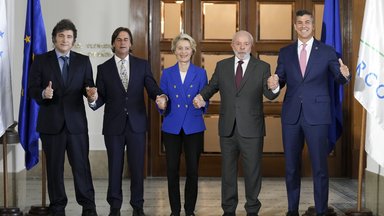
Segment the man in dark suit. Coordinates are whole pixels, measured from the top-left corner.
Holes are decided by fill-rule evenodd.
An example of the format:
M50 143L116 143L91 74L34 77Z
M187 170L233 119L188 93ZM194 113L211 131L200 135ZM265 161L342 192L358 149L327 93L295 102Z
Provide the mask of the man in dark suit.
M258 198L261 187L261 163L265 130L263 106L263 95L272 100L278 96L279 91L273 92L269 89L267 80L271 78L270 71L270 65L262 61L255 58L250 55L253 44L253 37L249 32L243 31L239 31L234 36L231 43L235 56L218 62L216 66L215 71L208 85L195 97L194 101L195 107L201 107L205 104L204 100L208 100L218 91L220 91L221 101L220 108L219 129L220 143L222 158L222 206L225 216L234 216L238 202L237 180L239 155L241 154L244 175L246 199L245 208L248 216L253 216L258 214L261 204Z
M75 185L76 200L83 208L82 216L93 215L97 215L94 199L94 190L88 156L89 150L89 143L87 122L83 98L86 94L86 88L94 86L92 69L89 57L82 55L71 50L76 40L77 35L77 31L74 24L69 20L64 19L57 23L52 32L52 40L55 47L53 50L41 55L35 56L30 73L28 90L32 98L36 100L40 107L37 124L37 130L40 134L42 145L46 158L46 163L48 186L48 191L50 202L50 211L52 215L65 215L65 209L68 200L65 191L63 175L64 169L65 151L67 151L68 160L71 166Z
M296 18L294 26L298 36L298 41L281 49L279 54L278 65L276 71L277 77L281 88L287 85L286 93L284 99L281 116L282 120L283 142L286 166L286 185L288 197L288 209L287 216L298 216L299 202L300 195L301 157L304 141L306 140L310 154L314 184L314 189L315 207L317 215L325 215L328 207L328 168L327 164L328 148L327 137L329 124L331 124L331 100L328 88L330 75L338 82L343 84L348 82L350 75L347 66L344 65L340 59L338 60L334 49L313 38L314 22L312 14L304 9L296 12ZM271 89L275 89L279 84L275 83Z
M108 187L107 200L110 205L110 216L120 215L120 209L122 205L122 177L124 161L124 153L126 148L127 158L131 180L131 198L130 203L133 208L133 216L144 216L143 207L143 201L144 161L147 125L147 120L144 96L144 87L147 91L148 95L151 99L156 99L161 104L165 104L166 97L156 83L154 79L148 62L142 59L130 55L131 47L133 43L131 31L128 28L120 27L113 32L111 41L112 51L116 54L98 67L96 83L97 87L97 95L91 99L98 99L89 105L95 110L105 104L104 114L103 131L108 157L109 181Z

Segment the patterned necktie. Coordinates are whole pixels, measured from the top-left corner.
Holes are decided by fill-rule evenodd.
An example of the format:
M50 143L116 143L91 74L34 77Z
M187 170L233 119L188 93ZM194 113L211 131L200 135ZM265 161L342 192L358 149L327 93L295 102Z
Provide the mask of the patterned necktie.
M243 75L243 71L242 66L243 62L241 59L239 62L238 60L238 65L236 70L235 81L237 90L239 90L241 82Z
M125 65L126 60L122 59L124 60L121 60L120 70L120 74L119 74L123 85L126 91L127 91L129 79L128 73L126 68Z
M307 53L306 48L305 50L307 44L302 44L302 48L300 54L300 59L299 57L301 72L303 77L304 77L307 63Z
M65 56L61 56L60 58L64 61L62 68L62 79L63 77L64 84L66 87L68 80L68 75L69 67L68 63L69 57Z

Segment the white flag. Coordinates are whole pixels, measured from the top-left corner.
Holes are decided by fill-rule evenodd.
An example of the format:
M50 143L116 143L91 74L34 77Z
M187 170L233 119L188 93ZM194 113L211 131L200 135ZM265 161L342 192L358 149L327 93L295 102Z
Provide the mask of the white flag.
M6 9L5 0L0 0L0 93L0 137L4 134L7 128L14 122L13 115L13 109L12 92L11 79L10 62L8 44L8 32L6 18Z
M384 166L384 39L383 41L384 29L383 21L384 19L384 1L380 0L366 0L365 10L361 37L358 62L356 72L356 79L354 89L354 93L355 97L367 111L366 143L365 148L366 151L379 165Z

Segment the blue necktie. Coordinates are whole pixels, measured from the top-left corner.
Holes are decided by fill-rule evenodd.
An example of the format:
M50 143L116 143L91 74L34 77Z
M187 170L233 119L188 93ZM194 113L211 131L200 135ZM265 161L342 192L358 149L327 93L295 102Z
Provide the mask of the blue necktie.
M60 57L64 62L62 69L62 76L64 83L65 87L67 85L68 79L68 75L69 67L68 63L69 57L65 56L62 56Z

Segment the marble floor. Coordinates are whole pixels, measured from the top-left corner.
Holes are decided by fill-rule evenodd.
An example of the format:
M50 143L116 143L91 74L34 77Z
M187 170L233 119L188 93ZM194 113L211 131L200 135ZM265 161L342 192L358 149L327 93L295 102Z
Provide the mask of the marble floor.
M262 207L258 215L265 216L284 216L287 208L285 184L283 178L264 178L261 193L259 197ZM166 178L160 177L149 177L145 179L144 210L148 216L168 216L170 212L167 193L167 183ZM195 212L197 216L218 216L223 214L220 205L220 178L213 178L201 177L199 180L199 191L197 204ZM330 180L329 205L333 208L339 216L343 216L345 211L349 209L356 208L357 186L357 181L343 178L334 178ZM107 188L107 179L95 179L94 183L96 194L96 198L97 210L100 216L107 216L109 211L109 206L105 199ZM37 205L41 204L41 180L27 180L27 200L26 207L23 212L28 212L28 206ZM301 214L305 212L309 206L314 206L311 178L303 178L302 183L300 209ZM81 216L81 206L78 205L75 200L73 183L72 179L65 179L67 193L69 201L66 211L68 216ZM123 190L124 198L122 209L122 216L132 215L132 211L129 202L129 179L123 180ZM239 177L239 204L236 212L238 216L245 216L244 204L245 202L243 181ZM182 179L181 185L184 185L184 179Z

